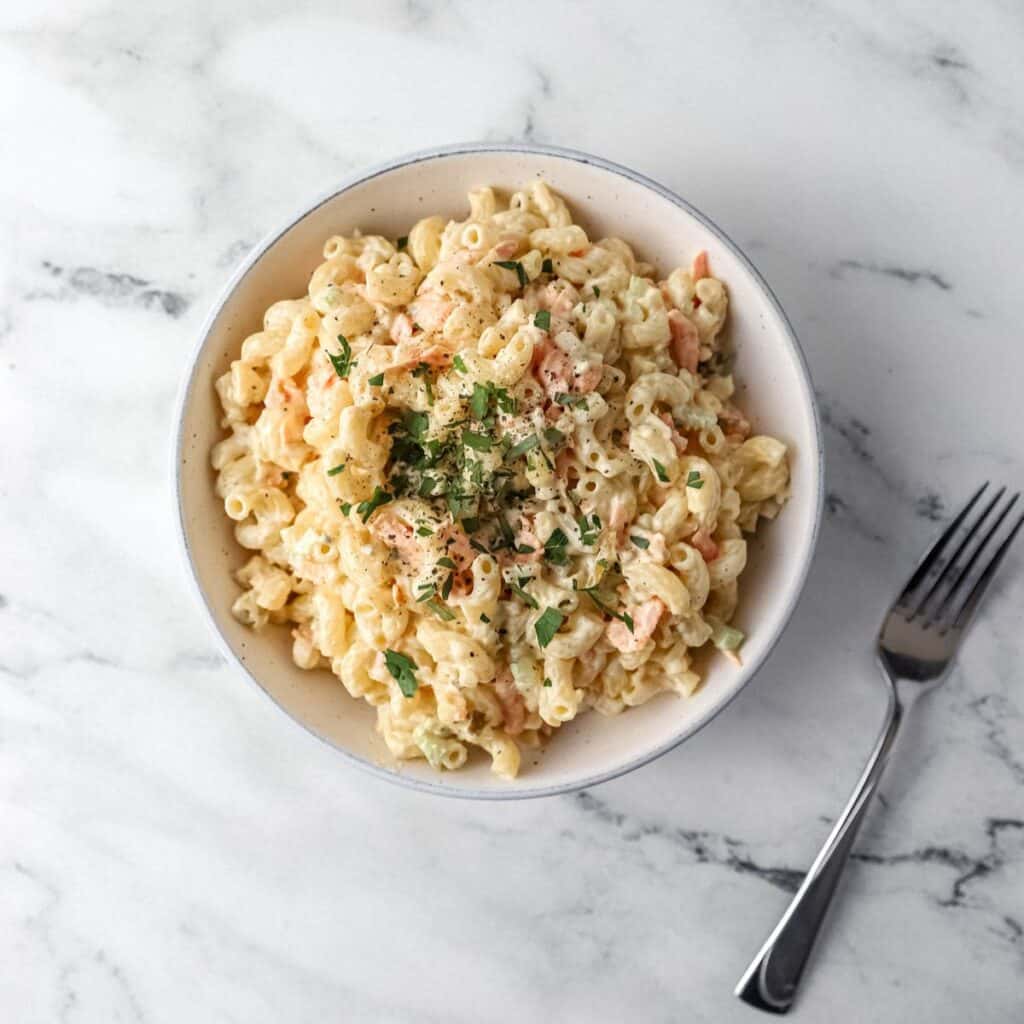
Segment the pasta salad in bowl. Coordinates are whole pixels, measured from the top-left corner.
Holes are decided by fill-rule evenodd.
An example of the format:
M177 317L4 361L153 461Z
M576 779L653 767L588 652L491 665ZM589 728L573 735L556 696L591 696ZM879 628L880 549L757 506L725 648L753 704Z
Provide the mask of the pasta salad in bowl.
M748 614L747 565L751 539L783 528L790 514L809 523L794 552L756 551L750 561L796 557L790 606L806 569L820 508L820 449L806 372L785 321L763 293L745 317L777 313L803 403L803 417L758 416L760 379L745 380L747 348L732 326L740 296L761 282L704 224L673 241L670 264L650 262L649 240L632 228L628 184L648 192L651 186L570 155L512 149L456 150L390 167L333 196L265 248L288 272L259 281L260 259L243 271L211 322L184 400L182 431L192 403L208 410L203 432L214 477L204 479L234 540L222 546L216 597L205 586L214 566L198 559L187 516L185 473L203 454L198 443L179 452L179 492L187 552L208 604L233 653L275 699L320 735L393 777L455 795L529 795L572 788L635 766L688 734L735 692L782 628ZM387 181L395 173L422 190L403 221ZM577 218L573 198L595 207L595 180L620 192L610 209ZM445 164L471 183L459 202L449 174L433 179L423 165ZM386 186L376 203L331 205L371 184ZM220 406L213 416L197 391L200 375ZM751 599L772 604L760 576ZM617 730L636 715L648 722Z

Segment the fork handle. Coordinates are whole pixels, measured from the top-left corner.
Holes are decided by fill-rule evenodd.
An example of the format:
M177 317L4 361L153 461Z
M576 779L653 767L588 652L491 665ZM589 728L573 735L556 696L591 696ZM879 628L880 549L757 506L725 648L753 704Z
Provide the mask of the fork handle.
M750 1005L772 1013L785 1014L792 1007L800 980L837 887L850 852L877 787L903 718L903 705L894 693L890 698L885 724L866 766L844 809L783 916L739 982L734 994Z

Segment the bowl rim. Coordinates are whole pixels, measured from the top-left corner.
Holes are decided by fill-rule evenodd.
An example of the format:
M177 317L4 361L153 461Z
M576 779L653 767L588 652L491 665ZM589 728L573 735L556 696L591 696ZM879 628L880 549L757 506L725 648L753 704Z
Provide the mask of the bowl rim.
M712 220L672 190L632 168L583 151L545 144L485 141L457 143L419 150L358 170L293 213L255 244L216 296L200 328L175 400L171 451L176 517L177 546L191 589L213 633L220 653L290 720L319 741L333 748L349 763L378 778L409 789L455 799L497 801L536 799L580 791L625 775L661 757L700 731L732 703L765 664L785 631L803 593L819 539L825 491L825 456L820 413L808 363L795 331L775 293L744 251ZM200 580L188 538L182 488L185 441L185 412L195 388L200 358L210 338L214 324L242 280L271 247L303 219L339 195L367 181L400 168L438 159L490 153L517 153L558 158L592 166L646 188L690 215L721 241L762 290L782 326L785 339L795 359L813 427L815 490L811 535L776 632L757 660L748 664L738 684L721 701L689 723L671 739L628 760L578 779L543 786L521 787L512 782L509 789L481 789L421 780L355 754L318 733L282 706L231 648L220 628Z

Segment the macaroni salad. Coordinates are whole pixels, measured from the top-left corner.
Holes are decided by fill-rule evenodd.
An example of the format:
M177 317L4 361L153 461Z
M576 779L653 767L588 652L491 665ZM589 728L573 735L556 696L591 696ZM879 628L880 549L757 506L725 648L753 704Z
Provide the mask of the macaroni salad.
M666 691L689 696L701 682L691 663L692 650L710 642L735 659L744 635L730 624L747 555L743 534L777 513L787 494L789 473L784 443L756 433L732 400L731 358L720 338L727 311L727 288L712 275L704 252L660 281L622 239L591 241L560 198L539 181L501 201L490 187L471 191L467 220L422 219L399 240L356 234L329 238L304 298L275 302L217 384L228 435L212 451L218 491L241 546L255 553L236 575L242 589L233 614L250 627L290 624L295 664L308 670L328 665L351 695L376 707L378 730L396 758L425 758L434 768L457 769L474 746L486 750L498 775L515 777L522 745L536 745L588 707L610 716Z

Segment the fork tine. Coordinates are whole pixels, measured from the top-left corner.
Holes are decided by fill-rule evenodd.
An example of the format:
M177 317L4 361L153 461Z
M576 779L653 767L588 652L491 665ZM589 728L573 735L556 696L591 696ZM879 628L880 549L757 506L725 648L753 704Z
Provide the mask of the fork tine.
M955 534L957 530L989 485L987 480L980 487L925 554L918 566L907 582L900 594L897 603L907 605L911 595L918 585L923 581L934 566L946 545Z
M963 552L984 524L992 510L1001 499L1006 489L1004 485L996 493L992 499L982 511L980 517L968 528L956 549L946 560L940 571L931 584L921 601L908 617L911 621L921 614L955 565Z
M1024 524L1024 515L1021 515L1003 542L992 557L963 603L952 624L952 628L962 630L967 626L976 611L981 599L998 570L1010 547Z
M945 610L957 595L959 589L971 571L979 562L985 549L995 536L1020 497L1019 491L1007 503L992 525L978 542L958 573L952 562L944 575L948 577L950 572L955 573L955 578L949 585L939 603L927 616L924 624L926 627L941 620ZM984 518L973 533L971 539L980 532L980 528L984 522Z

